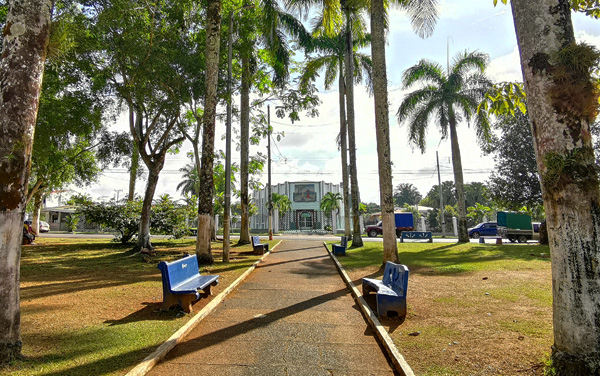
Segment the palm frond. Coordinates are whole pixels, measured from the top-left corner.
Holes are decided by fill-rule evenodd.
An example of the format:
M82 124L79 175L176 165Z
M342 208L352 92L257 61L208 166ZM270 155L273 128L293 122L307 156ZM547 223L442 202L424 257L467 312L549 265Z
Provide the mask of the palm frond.
M338 69L337 58L333 58L329 57L326 70L325 77L325 82L324 87L328 90L332 87L335 82L336 84L336 78L338 73Z
M438 0L402 0L398 2L400 7L406 11L411 21L412 27L419 37L424 38L428 37L432 35L436 25L438 17Z
M457 75L461 76L466 77L469 70L474 69L484 72L487 65L489 61L489 57L487 54L476 51L470 52L466 51L463 53L459 53L454 57L453 62L451 68L451 75Z
M412 116L416 112L417 112L421 103L426 102L432 102L437 92L437 88L433 86L428 86L423 88L416 90L408 94L401 103L398 109L396 114L398 122L401 123Z
M409 68L404 72L402 80L404 90L405 89L410 87L417 82L432 83L439 87L443 86L445 79L442 66L437 63L425 60L421 60L415 65Z

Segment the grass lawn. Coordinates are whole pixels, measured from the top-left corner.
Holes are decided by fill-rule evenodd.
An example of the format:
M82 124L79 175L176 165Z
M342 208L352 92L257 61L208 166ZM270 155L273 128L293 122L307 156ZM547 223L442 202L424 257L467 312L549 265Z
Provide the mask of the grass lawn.
M507 245L416 243L398 243L399 256L402 263L407 265L410 271L407 300L408 314L404 322L383 320L398 348L417 375L427 376L440 375L543 375L545 361L550 353L553 341L551 271L548 246L534 245ZM382 243L365 243L365 247L347 250L347 257L338 257L354 282L359 287L361 277L382 278ZM368 299L369 304L374 308L374 299Z
M158 240L152 243L156 246L157 255L148 263L139 254L127 252L132 247L113 243L108 240L43 238L36 239L37 245L23 247L21 263L21 328L24 358L7 367L0 368L0 375L123 375L151 352L191 318L193 314L182 314L176 309L165 312L159 311L162 295L161 278L157 265L159 261L179 259L184 253L195 253L195 242L191 240ZM213 288L213 294L217 295L242 274L259 256L252 255L251 245L231 248L231 263L222 264L222 243L212 243L215 265L201 268L201 273L220 274L219 284ZM194 312L199 311L212 297L193 304Z

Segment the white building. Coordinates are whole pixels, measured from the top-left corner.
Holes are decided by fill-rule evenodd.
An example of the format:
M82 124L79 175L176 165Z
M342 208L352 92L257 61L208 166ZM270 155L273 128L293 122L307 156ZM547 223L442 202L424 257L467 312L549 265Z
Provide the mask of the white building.
M287 182L272 186L272 193L288 196L291 203L291 210L287 213L279 213L274 209L273 222L274 232L287 231L325 232L325 227L330 226L334 233L343 230L344 219L343 214L343 200L339 200L340 210L329 218L320 210L320 204L323 197L327 192L343 194L341 184L311 181L303 181L299 182ZM253 192L253 201L258 209L258 213L250 218L250 226L253 231L268 231L268 210L267 205L268 193L267 186L263 189Z

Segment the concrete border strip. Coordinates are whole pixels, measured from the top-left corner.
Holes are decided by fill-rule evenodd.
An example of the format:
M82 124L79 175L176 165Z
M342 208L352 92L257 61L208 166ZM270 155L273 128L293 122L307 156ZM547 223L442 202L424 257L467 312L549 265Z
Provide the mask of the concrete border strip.
M323 242L325 248L334 262L342 278L348 287L349 287L354 298L370 325L374 330L381 343L390 357L396 369L401 375L408 376L414 376L414 372L406 361L403 356L398 350L388 332L378 319L376 314L370 308L357 288L353 283L336 256L328 249L327 244Z
M141 376L145 375L173 349L177 344L181 342L190 331L197 326L199 322L216 308L223 300L229 294L255 269L257 265L267 257L277 247L282 243L281 239L270 251L266 253L254 263L239 277L230 285L212 300L183 326L178 330L168 339L157 348L154 352L149 355L141 362L127 373L126 376Z

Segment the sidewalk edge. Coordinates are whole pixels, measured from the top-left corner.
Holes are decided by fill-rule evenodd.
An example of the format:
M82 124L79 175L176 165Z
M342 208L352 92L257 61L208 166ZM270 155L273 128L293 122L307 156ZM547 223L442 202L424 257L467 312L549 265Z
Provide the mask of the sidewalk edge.
M375 332L382 345L385 349L396 369L401 375L408 376L414 376L414 372L406 361L403 356L398 350L389 334L383 325L381 324L376 315L367 304L362 295L352 281L335 255L330 251L325 242L323 244L329 255L334 262L342 278L348 287L349 287L354 298L367 320L369 324Z
M273 248L254 263L239 277L230 285L218 295L183 326L178 330L168 339L157 348L154 352L149 355L136 366L127 373L126 376L143 376L148 372L173 349L176 345L182 341L185 337L199 322L216 308L227 295L232 291L255 269L257 265L267 257L277 247L282 243L281 239Z

